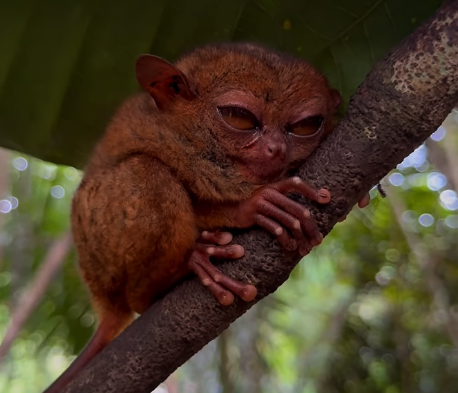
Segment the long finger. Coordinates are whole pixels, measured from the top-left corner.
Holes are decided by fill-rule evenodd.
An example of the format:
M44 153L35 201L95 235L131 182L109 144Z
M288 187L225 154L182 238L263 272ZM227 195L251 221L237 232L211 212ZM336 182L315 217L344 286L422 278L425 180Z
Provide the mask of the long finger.
M197 258L192 256L189 262L189 267L197 276L202 284L207 287L212 294L222 305L227 306L233 303L234 299L233 294L225 289L220 285L214 281L201 265L199 264Z
M208 254L213 257L217 258L226 259L224 258L236 259L241 258L244 254L245 251L243 247L239 245L232 245L228 246L213 246L212 248L208 249L207 250Z
M274 235L275 235L278 241L282 247L288 250L293 251L297 249L297 244L296 240L291 237L285 228L284 228L278 223L261 214L257 214L254 218L255 223L260 226L264 228Z
M325 189L317 189L305 182L299 177L296 176L294 177L282 180L270 186L283 194L291 192L298 192L308 199L315 201L322 204L325 204L329 202L331 198L329 191Z
M310 233L314 235L313 240L313 244L320 244L322 237L318 230L316 235L313 227L317 225L314 220L307 220L303 217L305 227L301 227L301 221L292 215L267 201L259 203L259 211L269 217L277 221L289 230L293 235L297 243L302 255L302 251L308 253L311 248L310 243L307 239L304 233ZM284 200L288 200L283 195L279 194Z
M229 244L232 240L233 236L230 232L212 231L203 231L197 241L198 242L202 243L215 244L224 245Z
M217 246L219 245L200 243L195 243L194 249L215 257L218 258L222 258L237 259L243 256L245 251L243 247L239 245Z
M323 237L313 217L311 217L310 211L300 204L286 197L282 194L278 192L271 192L268 196L264 196L268 201L277 206L288 213L299 221L302 229L310 240L310 245L315 246L321 244Z
M214 282L217 283L226 288L230 291L236 294L241 298L246 301L251 301L256 297L257 291L255 287L248 284L244 284L230 278L223 273L207 259L200 259L196 261L205 271Z

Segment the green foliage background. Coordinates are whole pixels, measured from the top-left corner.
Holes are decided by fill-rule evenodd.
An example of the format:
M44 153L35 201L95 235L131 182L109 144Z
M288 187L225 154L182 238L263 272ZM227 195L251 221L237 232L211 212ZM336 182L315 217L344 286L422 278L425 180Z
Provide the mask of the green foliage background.
M0 338L4 335L21 298L33 282L48 250L68 230L69 202L82 174L73 167L80 168L117 104L137 89L133 72L135 57L148 51L173 61L185 50L202 43L224 40L255 40L308 59L325 72L347 101L375 62L440 6L440 1L359 0L304 2L298 0L130 1L19 0L15 2L0 1L0 145L16 151L0 150ZM322 245L300 263L288 281L276 293L261 302L179 370L165 383L162 392L175 393L208 392L375 393L458 392L458 210L457 187L458 113L453 113L427 145L419 149L384 181L389 194L384 200L373 190L370 208L353 211L345 223L339 224ZM0 392L37 393L55 378L89 339L95 320L76 268L76 258L73 248L0 367ZM40 159L73 166L55 165Z
M149 52L173 61L185 51L197 45L218 41L257 41L310 60L326 74L347 100L376 61L417 26L441 4L441 0L325 0L317 1L285 0L133 0L129 2L101 0L1 0L0 8L0 146L28 153L51 162L82 167L93 144L99 136L117 104L128 95L137 90L134 72L134 63L139 54Z

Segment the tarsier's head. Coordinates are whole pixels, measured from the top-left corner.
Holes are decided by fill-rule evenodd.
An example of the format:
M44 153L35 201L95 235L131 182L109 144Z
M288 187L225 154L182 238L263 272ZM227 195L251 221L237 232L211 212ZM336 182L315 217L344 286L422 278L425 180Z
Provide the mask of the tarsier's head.
M187 132L208 135L209 139L217 140L218 149L222 148L224 155L232 161L245 180L253 184L264 184L276 180L290 170L299 166L313 151L333 127L333 118L340 101L339 93L329 87L327 80L309 64L301 60L252 44L225 44L199 48L186 55L174 65L154 56L144 55L139 58L136 65L137 78L141 86L152 96L160 113L171 113L170 120L179 122L176 127L186 128Z

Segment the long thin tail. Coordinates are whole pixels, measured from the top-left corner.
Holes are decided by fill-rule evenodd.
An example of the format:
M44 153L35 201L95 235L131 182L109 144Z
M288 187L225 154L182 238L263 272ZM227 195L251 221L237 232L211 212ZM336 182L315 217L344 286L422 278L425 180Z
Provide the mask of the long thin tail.
M80 354L60 377L46 389L43 393L61 393L68 383L74 379L89 362L94 357L106 347L132 320L132 315L127 315L125 314L119 315L109 314L111 315L106 315L101 319L100 323L93 336Z

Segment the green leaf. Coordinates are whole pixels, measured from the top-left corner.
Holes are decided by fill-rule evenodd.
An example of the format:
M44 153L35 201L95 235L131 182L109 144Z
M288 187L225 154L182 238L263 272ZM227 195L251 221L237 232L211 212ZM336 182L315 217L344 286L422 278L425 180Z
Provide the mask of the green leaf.
M329 77L332 84L340 90L345 100L352 94L376 61L436 10L441 0L370 0L325 0L310 2L299 0L173 0L133 0L129 2L114 0L18 0L0 3L0 145L58 163L82 167L110 117L121 100L138 89L134 75L134 62L139 54L149 52L173 61L184 51L201 44L220 41L256 41L310 60Z

